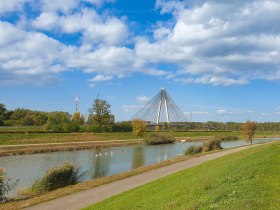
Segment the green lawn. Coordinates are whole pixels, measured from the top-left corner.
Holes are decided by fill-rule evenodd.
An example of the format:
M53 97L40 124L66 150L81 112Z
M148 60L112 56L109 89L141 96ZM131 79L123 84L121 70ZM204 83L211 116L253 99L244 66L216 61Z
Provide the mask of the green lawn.
M232 209L237 210L242 209L260 209L265 210L276 209L280 209L280 143L269 144L250 149L207 162L198 166L188 169L135 189L111 198L85 209L95 209L152 209Z

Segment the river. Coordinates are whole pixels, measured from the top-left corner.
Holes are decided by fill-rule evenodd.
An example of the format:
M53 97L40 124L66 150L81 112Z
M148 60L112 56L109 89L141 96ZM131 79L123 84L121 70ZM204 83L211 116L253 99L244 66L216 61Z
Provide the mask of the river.
M69 161L80 167L81 171L87 171L84 177L84 181L127 171L136 168L168 160L178 156L182 156L185 149L192 145L200 145L204 142L182 142L173 144L152 146L138 145L133 145L120 147L116 147L71 151L34 154L0 157L0 167L6 168L7 176L13 180L19 179L16 189L10 193L10 196L16 195L16 192L20 189L24 189L31 186L35 179L42 177L50 167L58 166L67 161ZM250 144L243 140L222 142L222 148L231 148ZM280 138L267 138L265 139L255 139L253 143L264 143L266 142L280 140Z

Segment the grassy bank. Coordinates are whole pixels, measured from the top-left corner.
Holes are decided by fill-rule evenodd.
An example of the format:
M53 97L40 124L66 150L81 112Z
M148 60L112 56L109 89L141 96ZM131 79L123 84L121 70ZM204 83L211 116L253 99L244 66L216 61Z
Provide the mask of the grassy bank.
M127 132L93 133L33 133L27 132L25 133L0 133L0 145L13 145L28 144L47 143L70 142L79 142L107 140L130 140L135 138L131 132ZM226 131L190 131L188 132L172 132L172 135L178 139L197 140L202 138L206 139L208 138L212 138L216 136L235 136L242 137L242 132ZM257 132L255 137L273 137L280 136L280 132ZM150 134L155 132L147 132L146 135Z
M279 176L280 170L280 142L272 144L266 145L253 148L226 156L183 171L158 180L146 185L113 197L97 204L87 208L87 210L94 209L279 209L280 194L279 196L280 186Z
M132 140L128 141L125 140L121 141L114 141L86 142L66 143L52 144L48 144L20 145L16 145L0 147L0 157L6 156L17 155L31 154L42 153L52 152L65 151L81 150L86 149L100 148L109 147L113 147L124 146L142 143L138 140Z

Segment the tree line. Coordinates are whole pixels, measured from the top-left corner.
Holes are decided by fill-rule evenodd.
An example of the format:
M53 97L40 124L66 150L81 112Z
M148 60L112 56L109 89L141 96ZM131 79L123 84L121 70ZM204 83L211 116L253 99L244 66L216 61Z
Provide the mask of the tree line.
M0 103L0 126L44 126L45 130L55 132L131 132L132 130L131 122L121 121L123 122L115 122L115 118L113 114L111 114L110 105L107 101L98 98L93 101L92 107L88 109L89 114L87 119L85 119L85 116L77 112L72 115L67 112L58 111L52 112L48 112L32 110L28 109L18 108L14 110L8 110L4 104Z
M5 105L0 103L0 126L44 126L45 130L55 132L132 132L132 121L115 122L115 117L111 112L110 108L111 108L110 104L105 100L96 98L89 109L89 114L87 119L78 112L71 115L70 113L58 111L52 112L48 112L19 108L12 110L8 110ZM233 122L218 122L210 121L208 122L193 122L175 123L170 126L163 124L160 128L160 130L188 131L197 130L202 130L207 131L211 130L228 131L241 131L243 123ZM280 131L280 122L264 122L256 124L259 131ZM152 130L159 129L158 127L147 126L147 130Z

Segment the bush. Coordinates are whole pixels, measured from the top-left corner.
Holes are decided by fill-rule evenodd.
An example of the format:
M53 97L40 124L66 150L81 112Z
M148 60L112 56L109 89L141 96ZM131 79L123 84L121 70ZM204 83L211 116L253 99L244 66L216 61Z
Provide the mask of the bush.
M197 146L191 146L186 149L184 153L187 157L188 156L200 153L205 152L221 149L223 149L221 145L221 141L219 140L211 140L213 141L205 142L204 141L203 145Z
M69 132L70 128L69 124L71 123L71 116L69 113L63 112L52 112L54 113L50 113L47 121L45 127L46 130L56 132Z
M114 123L112 130L114 132L132 132L133 128L132 130L132 122L130 121L121 121L123 122L118 122Z
M5 170L2 168L0 168L0 200L2 200L4 195L4 187L3 187L5 175Z
M184 154L187 156L188 156L200 153L203 151L203 147L201 146L196 146L194 145L189 147L185 150Z
M219 140L211 140L213 141L205 142L203 144L203 151L208 152L206 151L211 151L219 149L223 149L221 145L221 141Z
M23 194L32 194L34 195L39 194L50 191L60 188L78 183L81 180L85 173L80 173L80 169L75 167L72 163L66 162L62 165L62 166L50 168L47 172L41 179L35 180L30 189L29 189Z
M92 132L100 133L107 132L112 132L112 125L95 125L93 126L92 127Z
M0 203L3 202L5 202L7 200L5 196L6 195L13 189L14 189L18 182L18 180L14 182L11 182L11 179L6 177L6 173L4 168L0 168Z
M160 134L156 133L151 135L145 139L145 143L148 145L167 144L173 143L175 142L175 138L170 134Z

